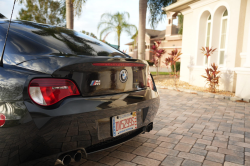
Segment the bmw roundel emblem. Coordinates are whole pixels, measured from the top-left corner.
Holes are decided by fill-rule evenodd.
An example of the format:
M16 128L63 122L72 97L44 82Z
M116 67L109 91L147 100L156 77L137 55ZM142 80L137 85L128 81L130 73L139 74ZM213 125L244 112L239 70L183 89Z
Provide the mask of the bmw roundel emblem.
M124 83L127 81L128 77L128 73L126 69L122 69L124 70L121 70L120 75L119 77L121 82Z

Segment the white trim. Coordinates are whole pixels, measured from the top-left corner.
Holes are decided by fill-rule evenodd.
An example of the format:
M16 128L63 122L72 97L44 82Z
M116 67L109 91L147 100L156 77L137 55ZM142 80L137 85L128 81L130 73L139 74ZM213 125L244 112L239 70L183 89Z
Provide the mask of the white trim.
M227 48L228 32L228 28L229 22L228 22L229 12L228 15L228 16L223 16L226 10L228 13L228 10L227 9L222 13L221 20L220 30L219 41L219 47L218 52L219 50L217 62L219 67L222 67L226 65L225 63L226 61L226 55L225 57ZM223 49L221 49L221 43L222 31L223 21L226 20L227 20L227 26L226 33L225 44L224 42L225 48ZM223 64L220 64L220 61L221 51L224 51L224 60Z
M206 25L206 29L205 34L206 32L205 37L205 47L207 47L207 39L208 35L207 37L208 31L208 25L210 22L210 34L208 46L210 48L212 41L211 43L212 39L211 41L212 31L212 17L211 12L207 19ZM206 56L204 56L203 60L203 64L204 66L210 64L211 60L211 56L210 58L209 56L206 64ZM211 20L208 20L210 16L211 16Z
M229 27L230 23L229 25L230 21L230 17L231 13L230 6L226 1L220 1L215 7L213 11L212 17L213 15L213 18L217 10L221 7L225 7L228 12L227 21L228 19L227 26L227 30L225 47L225 51L224 55L225 55L227 55L227 49L229 36L230 26ZM224 58L224 62L223 66L226 66L227 65L226 61L227 62L228 55L226 58L226 56ZM218 65L220 67L222 67L222 65L219 65L219 62ZM224 13L223 11L222 15L222 17ZM219 54L218 57L219 59ZM219 44L220 46L220 43Z
M184 0L180 1L176 1L178 2L172 4L168 6L163 8L164 11L166 12L171 11L171 10L183 5L184 5L193 1L194 0Z
M192 10L193 10L200 7L205 6L209 4L213 3L220 0L207 0L205 1L199 1L189 5Z
M200 28L200 24L201 18L204 13L205 12L209 12L211 15L213 21L213 16L211 10L211 8L210 7L206 7L201 11L200 11L199 15L198 19L199 17L197 24L197 29L196 33L197 39L195 42L197 43L195 43L196 47L195 51L194 60L195 65L197 65L198 62L197 61L199 53L197 52L201 49L199 47L198 49L199 43L199 34L201 29ZM212 20L211 27L213 26L213 22ZM213 32L211 29L211 33ZM211 39L212 41L212 38Z

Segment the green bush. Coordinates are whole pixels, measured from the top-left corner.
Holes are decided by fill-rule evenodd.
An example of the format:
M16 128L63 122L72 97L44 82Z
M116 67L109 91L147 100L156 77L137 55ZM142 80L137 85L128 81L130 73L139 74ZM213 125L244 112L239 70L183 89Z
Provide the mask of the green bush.
M149 60L146 61L148 62L149 66L153 66L154 64L154 62L152 62Z
M176 72L180 71L180 64L181 66L180 62L176 62ZM171 65L172 72L174 72L174 65Z

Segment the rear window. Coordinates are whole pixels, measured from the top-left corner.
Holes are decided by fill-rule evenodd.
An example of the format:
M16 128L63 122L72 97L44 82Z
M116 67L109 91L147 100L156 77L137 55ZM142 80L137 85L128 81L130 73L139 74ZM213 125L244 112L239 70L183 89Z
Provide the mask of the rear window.
M89 56L103 56L118 57L127 58L128 56L106 44L96 39L78 32L71 30L65 28L52 26L43 24L38 24L33 22L21 21L16 21L12 24L11 29L16 32L40 44L57 50L63 54L71 54Z

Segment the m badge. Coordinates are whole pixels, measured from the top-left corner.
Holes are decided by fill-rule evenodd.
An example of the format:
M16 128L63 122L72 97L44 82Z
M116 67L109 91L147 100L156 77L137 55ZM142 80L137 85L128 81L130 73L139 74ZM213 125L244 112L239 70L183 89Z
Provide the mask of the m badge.
M100 80L92 80L90 86L96 86L101 84Z

